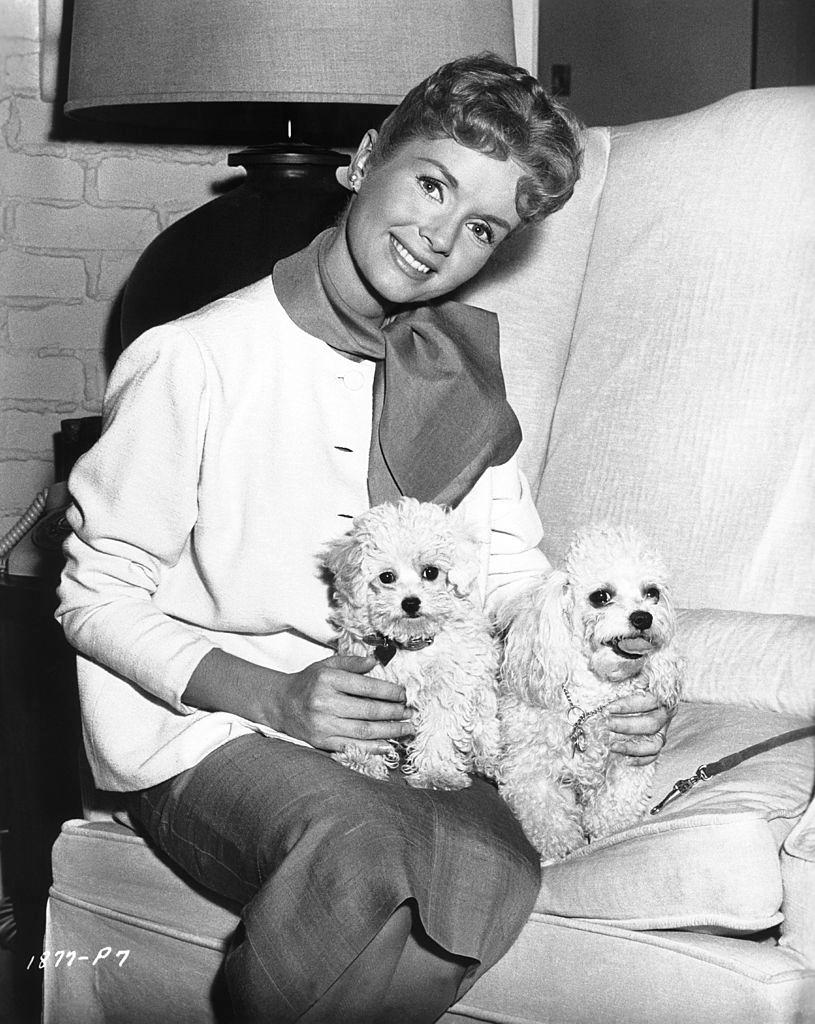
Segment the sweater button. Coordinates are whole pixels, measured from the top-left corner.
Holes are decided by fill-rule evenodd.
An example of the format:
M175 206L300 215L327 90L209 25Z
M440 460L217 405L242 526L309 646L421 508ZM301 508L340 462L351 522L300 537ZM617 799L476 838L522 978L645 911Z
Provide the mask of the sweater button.
M351 370L346 373L342 378L346 388L352 391L358 391L363 387L364 381L363 375L359 371Z

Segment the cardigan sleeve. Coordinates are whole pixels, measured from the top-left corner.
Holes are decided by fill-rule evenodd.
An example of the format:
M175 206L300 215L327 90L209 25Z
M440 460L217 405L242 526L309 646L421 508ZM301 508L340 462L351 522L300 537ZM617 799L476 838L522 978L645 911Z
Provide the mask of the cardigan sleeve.
M540 518L534 503L529 484L513 457L509 462L492 470L492 490L490 516L490 549L485 600L485 606L490 615L496 615L501 605L524 589L535 584L541 576L550 572L552 567L539 546L543 532Z
M86 656L130 681L183 714L193 711L180 701L194 667L214 645L199 633L162 612L153 599L164 573L177 563L189 540L197 515L197 485L206 425L207 391L205 367L195 340L175 323L150 330L123 352L113 370L105 399L102 437L77 463L68 480L73 502L67 517L73 531L65 543L66 562L59 590L60 602L56 614L70 643Z

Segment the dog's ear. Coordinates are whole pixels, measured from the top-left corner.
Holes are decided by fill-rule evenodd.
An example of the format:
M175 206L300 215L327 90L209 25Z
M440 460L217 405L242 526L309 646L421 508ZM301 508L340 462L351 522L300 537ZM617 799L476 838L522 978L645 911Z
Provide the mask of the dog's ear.
M448 573L448 579L458 597L463 597L469 596L477 585L480 573L480 565L478 544L471 538L462 538L455 544L454 562Z
M363 557L363 547L354 533L350 532L331 543L322 554L321 561L329 577L328 581L334 591L342 593L349 597L360 581Z
M554 570L543 579L540 584L531 588L507 607L506 615L502 614L506 631L503 668L505 682L529 703L548 705L558 700L562 684L571 678L574 657L571 622L573 598L567 574L561 570Z
M447 513L451 536L451 544L453 556L451 568L448 572L448 580L457 596L466 598L474 591L479 579L481 567L478 542L465 515L458 509L448 509Z

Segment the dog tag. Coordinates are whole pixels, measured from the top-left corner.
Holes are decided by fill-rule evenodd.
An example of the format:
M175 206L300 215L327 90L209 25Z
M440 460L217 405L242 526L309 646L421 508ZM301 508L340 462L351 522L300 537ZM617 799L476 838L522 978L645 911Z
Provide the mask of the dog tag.
M376 647L374 651L374 656L381 666L385 666L391 661L397 652L397 646L392 642L386 642Z
M572 754L573 758L577 753L581 754L585 752L587 745L586 736L582 726L575 726L571 732Z

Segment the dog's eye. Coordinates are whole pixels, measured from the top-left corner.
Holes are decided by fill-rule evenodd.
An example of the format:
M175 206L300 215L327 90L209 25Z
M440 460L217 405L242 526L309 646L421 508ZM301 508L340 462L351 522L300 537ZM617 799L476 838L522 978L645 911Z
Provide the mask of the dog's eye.
M421 574L422 578L429 581L433 581L437 579L439 574L439 568L433 565L427 565L422 570Z
M604 606L611 602L612 598L612 595L610 591L605 589L599 589L589 594L588 599L592 606L599 608Z
M387 570L379 574L379 580L384 584L392 584L396 582L396 575L394 572Z
M653 600L656 604L660 599L661 593L658 587L652 586L647 588L643 592L643 596L649 600Z

